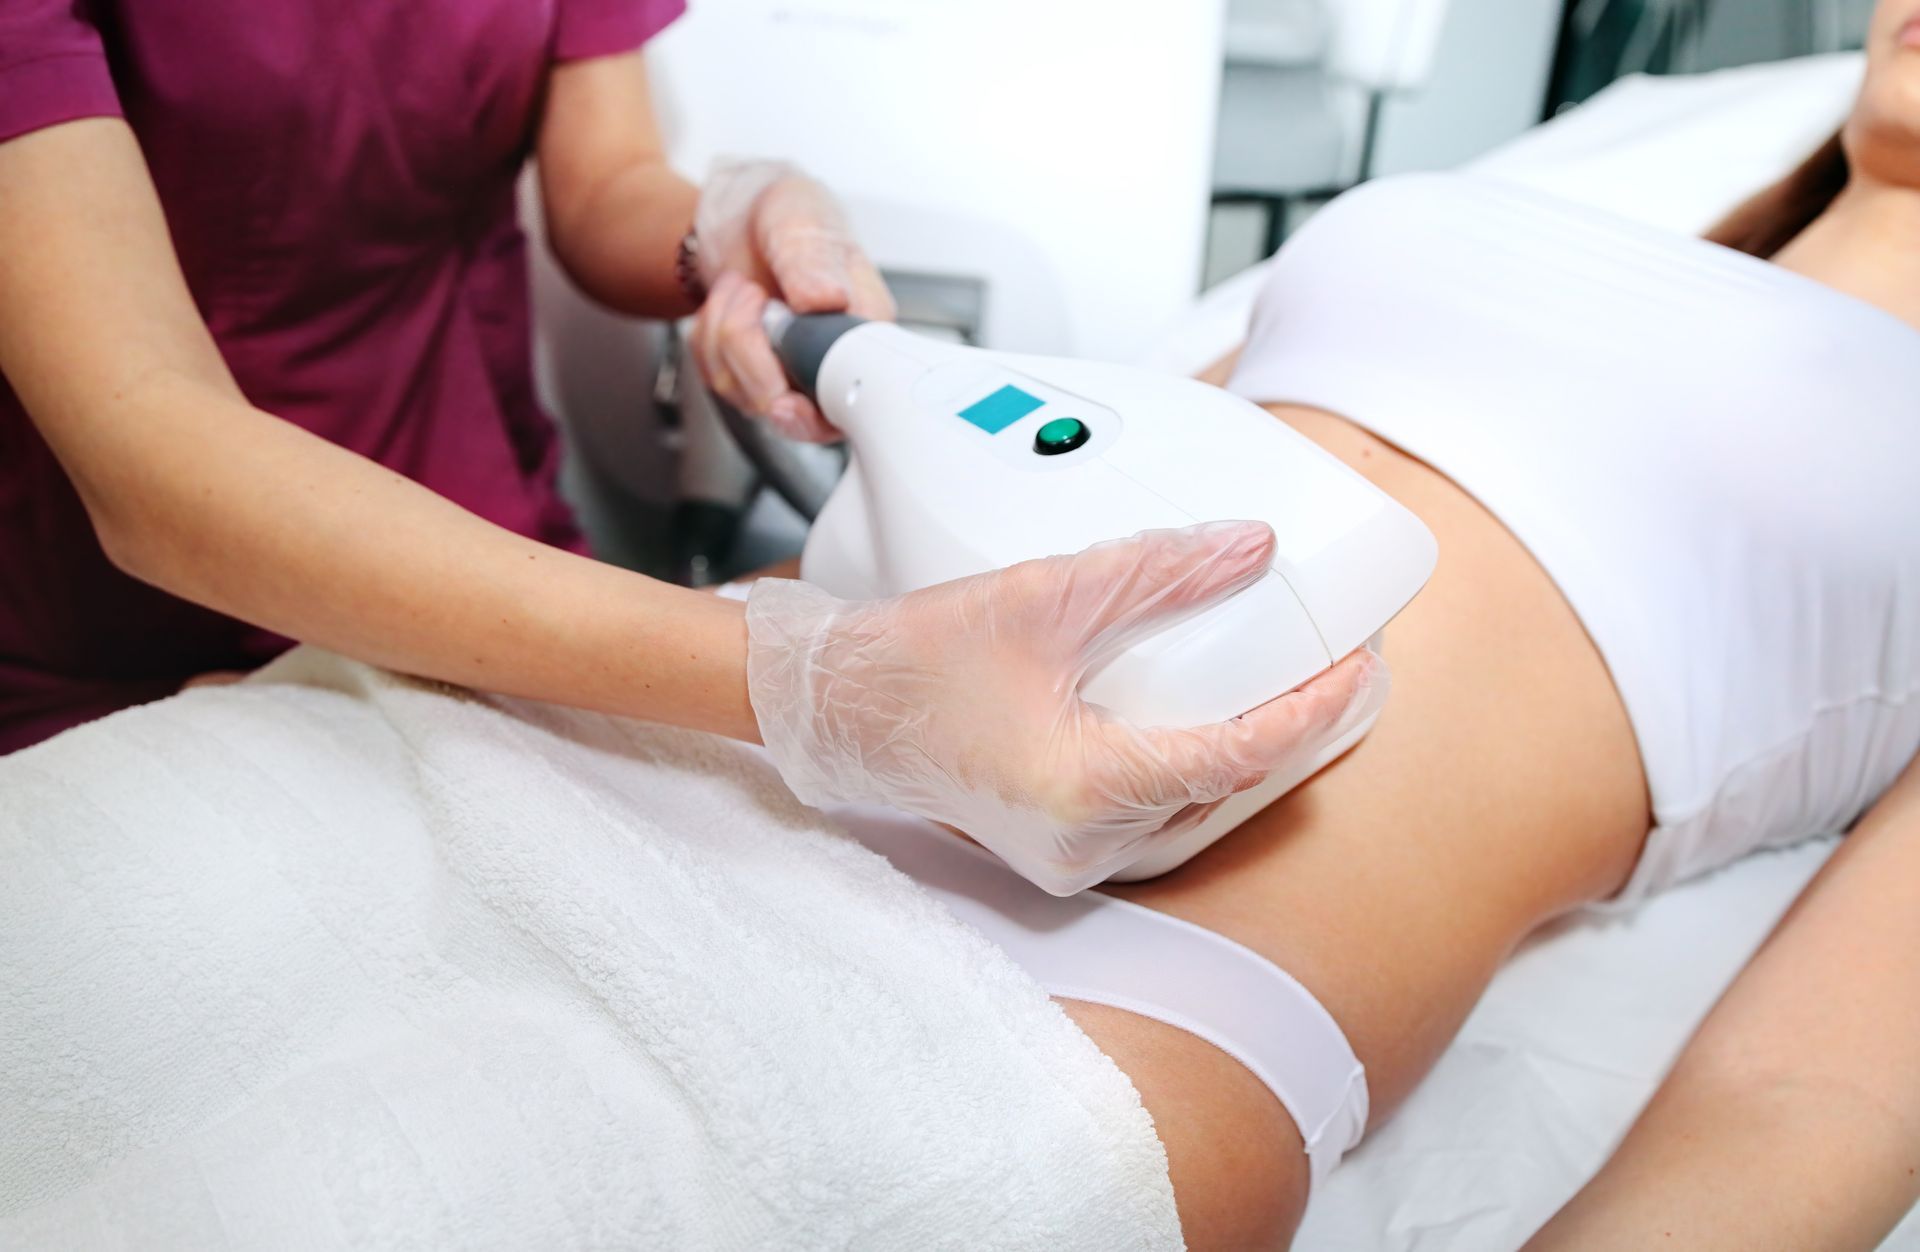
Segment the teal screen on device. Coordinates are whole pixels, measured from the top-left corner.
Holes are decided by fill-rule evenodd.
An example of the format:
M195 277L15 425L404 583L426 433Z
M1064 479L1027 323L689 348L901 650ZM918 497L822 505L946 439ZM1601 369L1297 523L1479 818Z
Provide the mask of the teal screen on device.
M1043 406L1045 401L1008 384L960 411L959 416L990 434L996 434Z

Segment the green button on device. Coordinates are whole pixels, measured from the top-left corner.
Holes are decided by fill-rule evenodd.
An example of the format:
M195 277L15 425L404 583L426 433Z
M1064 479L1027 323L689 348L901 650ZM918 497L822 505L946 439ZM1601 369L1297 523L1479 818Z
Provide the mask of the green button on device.
M1057 418L1042 425L1036 434L1034 449L1039 455L1056 455L1072 451L1084 445L1090 437L1090 431L1084 422L1075 418Z

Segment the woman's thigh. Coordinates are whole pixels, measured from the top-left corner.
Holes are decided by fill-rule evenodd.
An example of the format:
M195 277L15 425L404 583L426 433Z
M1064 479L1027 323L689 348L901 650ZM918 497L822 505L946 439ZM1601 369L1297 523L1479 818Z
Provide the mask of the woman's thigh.
M1284 1248L1304 1209L1309 1188L1304 1142L1287 1112L1269 1090L1237 1061L1196 1036L1164 1023L1103 1005L1062 1000L1064 1009L1133 1082L1164 1146L1185 1240L1192 1251Z
M1604 664L1568 604L1524 547L1475 501L1431 469L1330 415L1295 408L1279 414L1420 514L1439 539L1441 561L1429 586L1387 632L1386 655L1393 669L1393 694L1375 729L1353 751L1187 865L1160 879L1110 890L1232 937L1277 962L1317 996L1342 1026L1367 1069L1375 1119L1392 1110L1431 1065L1512 947L1542 920L1618 889L1626 879L1650 824L1645 784L1631 727ZM1304 1177L1298 1137L1277 1104L1238 1066L1200 1041L1127 1015L1074 1010L1091 1036L1134 1078L1166 1141L1184 1219L1238 1222L1242 1231L1296 1215ZM1261 1135L1274 1150L1224 1154L1221 1141ZM1216 1212L1217 1205L1265 1208L1278 1193L1287 1212Z

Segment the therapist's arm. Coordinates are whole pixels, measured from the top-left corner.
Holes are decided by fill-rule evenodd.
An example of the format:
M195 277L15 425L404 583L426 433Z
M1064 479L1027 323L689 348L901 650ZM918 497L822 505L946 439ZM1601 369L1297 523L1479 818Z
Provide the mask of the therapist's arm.
M558 551L489 524L409 480L247 404L190 299L153 186L131 131L119 120L88 118L0 142L0 367L79 491L109 557L126 572L187 599L293 637L378 664L431 678L750 738L758 735L745 683L746 634L741 606Z
M639 316L674 318L694 312L674 273L679 244L693 223L699 191L669 166L655 117L643 59L639 52L556 64L551 71L536 140L536 160L549 247L579 288L611 308Z
M1650 1248L1828 1250L1874 1249L1920 1197L1920 764L1916 764L1854 831L1701 1028L1626 1140L1600 1174L1528 1246L1536 1252L1569 1248L1589 1252Z

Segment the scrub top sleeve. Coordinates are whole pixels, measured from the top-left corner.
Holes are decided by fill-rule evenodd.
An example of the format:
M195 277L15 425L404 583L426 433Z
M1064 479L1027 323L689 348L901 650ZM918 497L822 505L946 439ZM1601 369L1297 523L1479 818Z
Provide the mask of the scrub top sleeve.
M555 61L581 59L627 52L640 47L685 11L685 0L558 0L552 56Z
M121 109L101 40L91 17L88 0L7 0L0 4L0 142L62 122L93 116L120 117Z

